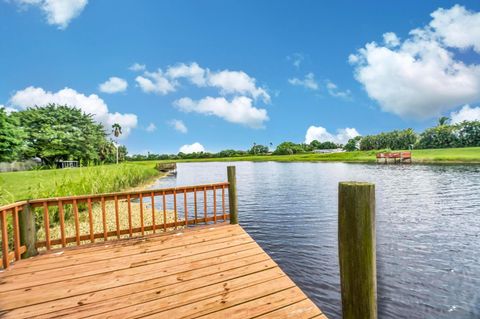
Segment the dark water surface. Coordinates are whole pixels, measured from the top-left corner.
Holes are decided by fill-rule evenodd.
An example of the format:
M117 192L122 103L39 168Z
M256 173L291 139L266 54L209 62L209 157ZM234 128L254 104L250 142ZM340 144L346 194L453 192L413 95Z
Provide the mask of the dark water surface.
M157 181L155 188L226 181L226 165L236 165L239 202L239 219L241 224L260 245L330 318L341 318L338 258L337 249L337 182L349 180L374 182L376 186L377 208L377 247L378 303L379 318L480 318L480 166L449 165L375 165L332 163L268 163L236 162L234 163L192 163L178 164L178 177L168 177Z

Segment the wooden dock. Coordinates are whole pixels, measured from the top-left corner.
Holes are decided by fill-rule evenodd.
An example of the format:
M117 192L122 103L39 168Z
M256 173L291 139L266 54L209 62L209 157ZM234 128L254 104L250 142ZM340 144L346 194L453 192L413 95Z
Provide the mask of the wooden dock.
M26 200L0 206L0 318L50 318L54 317L85 318L289 318L327 318L318 308L239 225L235 167L230 165L227 169L228 182L168 188ZM343 319L377 319L376 291L375 186L369 183L339 182L339 258ZM59 221L59 231L51 231L51 216ZM41 237L36 227L43 225L44 233ZM101 213L101 219L93 217L95 209ZM139 209L135 215L132 205ZM67 232L67 221L71 226Z
M198 226L187 229L145 236L50 250L32 258L19 260L0 273L0 318L49 318L53 317L90 318L287 318L327 318L318 308L239 225L231 225L224 222L213 225Z

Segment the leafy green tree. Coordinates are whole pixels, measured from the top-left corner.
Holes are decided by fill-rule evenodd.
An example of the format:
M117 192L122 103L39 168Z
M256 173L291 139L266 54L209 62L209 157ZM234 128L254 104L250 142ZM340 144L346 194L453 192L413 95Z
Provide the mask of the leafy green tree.
M98 151L99 161L102 163L114 163L116 160L116 148L113 142L106 139L102 141L101 141L98 146Z
M345 145L344 147L343 147L345 151L351 152L354 151L359 150L360 146L360 141L362 138L361 136L357 136L357 137L350 139L349 140Z
M128 152L126 146L122 145L121 144L118 148L119 160L121 162L125 161L127 157Z
M288 155L307 152L306 147L307 144L298 144L291 142L284 142L280 144L279 144L273 154L280 155Z
M462 147L473 147L480 146L480 121L465 121L456 125L457 130L458 144L457 146Z
M266 146L258 144L254 144L250 150L249 149L249 153L254 155L261 154L267 154L269 152L269 148Z
M217 153L216 156L217 157L232 157L237 156L244 155L247 153L244 151L239 151L231 149L226 149L228 150L223 150Z
M421 132L420 138L416 147L421 148L427 149L438 148L448 148L455 147L459 145L459 140L456 126L446 125L445 124L430 128L426 129L422 134Z
M8 162L19 159L21 156L22 147L24 144L25 133L23 131L19 126L19 122L17 118L9 115L6 112L3 108L0 108L0 162Z
M92 115L85 114L79 109L67 106L51 104L44 107L37 107L29 108L23 111L12 113L18 122L21 128L26 134L25 141L26 147L24 153L25 157L39 157L49 165L53 165L56 161L63 160L77 160L84 164L101 160L100 156L108 142L106 138L106 134L102 125L97 123L93 120Z
M317 140L313 140L309 145L312 150L315 149L322 149L320 150L327 149L334 149L338 148L338 145L333 142L329 141L321 142Z
M400 131L396 130L394 131L381 133L376 135L370 135L362 137L360 141L360 150L370 150L389 149L396 150L409 149L411 145L415 144L418 138L416 134L411 128Z

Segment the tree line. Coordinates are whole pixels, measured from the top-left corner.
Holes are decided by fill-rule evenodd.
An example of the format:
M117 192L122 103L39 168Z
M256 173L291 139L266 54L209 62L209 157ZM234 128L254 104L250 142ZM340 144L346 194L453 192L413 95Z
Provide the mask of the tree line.
M465 121L461 123L453 124L449 124L449 118L442 117L436 127L428 128L423 132L418 134L411 128L380 133L375 135L358 136L351 139L344 145L329 141L322 142L315 140L310 143L296 143L288 141L280 143L276 148L272 150L267 146L254 143L252 147L248 150L237 150L229 149L214 153L207 152L168 154L161 154L149 153L145 155L141 154L137 154L132 156L127 156L128 160L136 161L147 160L167 160L213 158L238 157L252 155L287 155L307 153L317 150L332 149L336 149L340 148L346 151L352 151L361 150L365 151L372 150L396 150L469 147L480 146L480 121Z
M248 150L237 150L229 149L214 153L206 152L188 153L188 154L180 152L177 154L163 154L147 153L146 155L140 154L136 154L131 156L127 156L127 160L135 161L150 160L166 160L189 159L214 158L235 157L254 155L285 155L305 153L320 149L330 149L341 148L342 145L327 141L325 142L320 142L315 140L310 143L302 143L298 144L291 142L284 142L280 144L272 151L270 150L269 146L254 143L252 147Z
M424 149L451 148L458 147L475 147L480 146L480 121L464 121L460 123L453 124L449 124L449 119L443 116L435 127L428 128L420 134L416 134L412 129L399 130L373 135L369 135L349 140L344 148L348 151L359 150L374 150L389 149L393 150Z
M59 160L74 160L79 161L80 165L86 165L104 163L113 163L116 159L116 147L105 127L94 120L92 115L83 113L80 109L63 105L50 104L43 107L35 107L16 112L7 113L4 109L0 107L0 162L20 161L35 158L41 159L46 166L54 166ZM127 154L126 147L121 145L118 149L120 160L124 160ZM114 132L121 134L121 129L118 124L114 124Z

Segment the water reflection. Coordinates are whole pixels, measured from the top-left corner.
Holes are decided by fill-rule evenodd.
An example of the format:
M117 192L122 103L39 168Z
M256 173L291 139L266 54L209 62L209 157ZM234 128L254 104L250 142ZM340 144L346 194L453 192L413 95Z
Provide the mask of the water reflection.
M400 165L375 165L332 163L266 163L236 162L232 163L192 163L178 164L178 176L158 180L154 188L218 182L226 180L226 165L236 165L239 202L239 218L242 225L303 290L332 318L340 318L340 305L337 245L337 187L339 181L350 180L374 182L377 188L377 257L379 318L480 318L480 166Z

